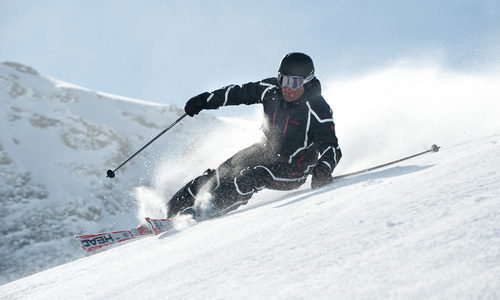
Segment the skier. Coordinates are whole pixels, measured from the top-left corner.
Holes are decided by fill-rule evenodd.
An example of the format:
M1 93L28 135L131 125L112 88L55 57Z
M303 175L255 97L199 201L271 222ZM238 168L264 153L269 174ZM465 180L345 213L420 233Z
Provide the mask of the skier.
M264 115L263 128L264 140L238 152L215 169L211 169L188 183L174 195L168 203L168 218L173 217L179 214L209 217L219 216L246 204L253 194L263 189L288 190L296 189L305 183L308 175L312 175L311 188L317 188L332 182L332 172L339 162L342 155L335 132L335 127L331 109L322 96L320 83L314 74L313 60L306 54L294 52L284 56L280 63L277 77L264 79L258 82L252 82L241 85L230 85L209 93L205 92L189 99L185 106L185 112L192 117L204 109L216 109L222 106L259 103L263 105ZM204 205L203 210L199 205L195 206L195 199L207 193L210 199L209 205Z

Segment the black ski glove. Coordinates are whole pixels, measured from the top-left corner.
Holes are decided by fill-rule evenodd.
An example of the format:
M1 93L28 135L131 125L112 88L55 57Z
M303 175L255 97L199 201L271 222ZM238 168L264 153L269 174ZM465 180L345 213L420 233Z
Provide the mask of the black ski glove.
M205 108L207 104L207 100L210 95L210 93L206 92L203 93L193 97L187 101L187 102L184 109L187 114L191 117L198 114L199 112Z
M333 181L330 168L325 164L321 162L318 162L314 168L312 174L311 188L313 189L321 187L330 183Z

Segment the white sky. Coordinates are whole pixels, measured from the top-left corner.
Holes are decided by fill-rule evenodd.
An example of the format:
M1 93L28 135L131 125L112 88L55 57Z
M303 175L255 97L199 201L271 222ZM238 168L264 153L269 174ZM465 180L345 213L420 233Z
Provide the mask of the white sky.
M31 66L43 74L91 89L139 99L182 106L188 98L206 90L212 90L228 84L254 81L275 75L281 56L292 51L306 52L313 58L319 79L351 76L385 66L398 59L437 59L447 68L468 72L487 69L498 63L500 40L500 0L347 1L263 1L200 1L100 1L53 0L21 1L0 0L0 61L14 61Z

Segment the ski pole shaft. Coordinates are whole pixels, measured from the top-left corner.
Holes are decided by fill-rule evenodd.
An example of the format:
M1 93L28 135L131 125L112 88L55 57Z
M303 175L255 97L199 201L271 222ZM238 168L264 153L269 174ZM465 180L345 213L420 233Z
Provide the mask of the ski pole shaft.
M366 169L355 172L337 176L333 177L334 180L337 179L346 177L360 174L384 167L390 165L406 160L425 154L431 152L438 152L440 148L440 147L434 144L433 144L430 149L416 154L399 159L391 162L380 165Z
M107 172L107 177L112 178L116 177L115 176L115 172L128 162L147 147L155 141L166 132L169 130L178 123L185 117L187 116L187 113L185 113L175 121L168 127L166 128L150 141L135 153L131 156L115 169L113 170L109 169Z

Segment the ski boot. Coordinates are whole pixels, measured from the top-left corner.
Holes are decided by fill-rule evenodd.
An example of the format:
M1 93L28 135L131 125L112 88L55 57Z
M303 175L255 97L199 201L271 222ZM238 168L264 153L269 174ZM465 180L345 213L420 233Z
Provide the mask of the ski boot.
M180 214L181 215L186 216L190 216L194 219L196 220L200 218L200 214L197 211L194 206L192 206L184 209Z

